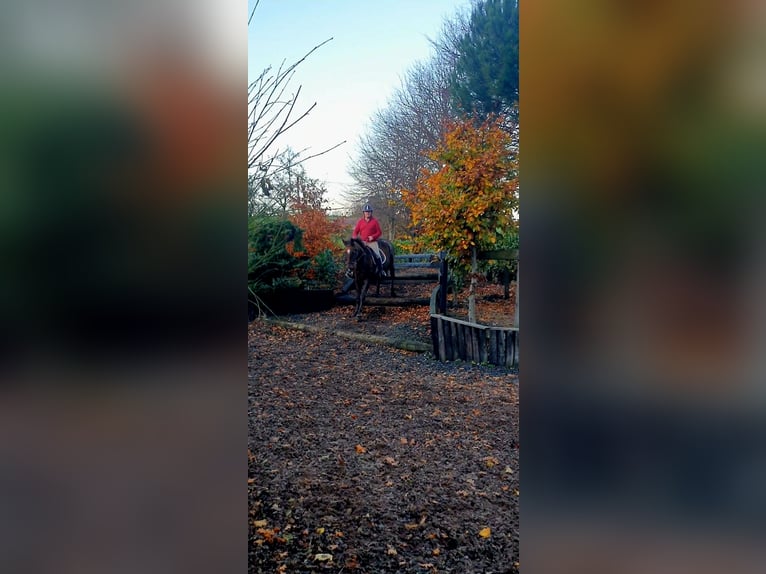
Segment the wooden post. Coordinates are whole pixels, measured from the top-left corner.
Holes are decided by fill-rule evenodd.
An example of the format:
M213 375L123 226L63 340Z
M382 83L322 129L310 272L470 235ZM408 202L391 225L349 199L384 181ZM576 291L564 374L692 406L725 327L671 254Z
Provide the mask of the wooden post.
M448 274L448 266L445 252L439 252L440 262L439 283L440 287L438 295L438 304L437 302L438 313L443 315L446 314L447 302Z

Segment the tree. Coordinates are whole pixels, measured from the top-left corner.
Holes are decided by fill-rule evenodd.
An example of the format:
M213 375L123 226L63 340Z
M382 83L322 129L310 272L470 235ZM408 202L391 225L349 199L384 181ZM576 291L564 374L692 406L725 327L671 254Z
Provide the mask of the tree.
M274 280L282 278L294 272L299 262L288 252L288 245L292 243L297 244L294 249L302 249L302 231L288 220L267 216L249 218L248 227L248 284L253 295L272 286Z
M515 105L518 101L519 86L518 67L519 25L518 0L481 0L473 6L467 31L460 36L447 36L445 41L437 45L442 51L456 56L454 70L451 80L451 89L458 105L464 112L482 115L499 114L511 115L515 113Z
M343 251L342 237L345 230L345 225L343 221L329 216L326 210L303 204L293 205L289 221L302 231L302 244L287 247L287 251L299 259L310 262L301 274L305 279L331 285L336 281L337 261Z
M476 322L475 295L478 250L492 248L516 226L515 215L518 205L518 160L513 148L512 136L503 128L505 117L492 116L480 123L475 120L467 119L451 122L443 141L428 153L428 157L439 165L436 169L423 168L414 190L404 190L403 201L411 211L412 225L417 231L416 245L420 248L446 251L458 271L471 271L469 295L469 319Z
M401 189L414 187L420 170L431 162L423 153L437 144L443 136L445 121L455 116L450 102L449 81L449 69L443 58L438 55L427 61L415 64L407 73L400 88L396 90L385 106L372 116L367 132L360 138L359 149L351 173L356 183L356 189L346 195L346 201L357 208L368 201L375 204L376 213L390 239L406 227L409 216L401 199Z
M319 209L323 209L326 199L327 189L323 182L308 176L300 160L299 154L288 147L278 156L274 158L268 175L264 176L260 175L250 177L248 191L248 215L275 215L284 217L293 211L293 206L298 205Z
M513 153L518 149L518 6L517 0L477 0L470 12L460 11L445 21L438 39L432 42L436 53L428 60L418 63L408 70L399 89L394 93L385 106L373 115L366 133L361 137L351 173L357 187L346 195L346 200L356 208L368 201L373 203L384 230L392 240L410 218L407 204L402 199L402 190L415 188L421 170L439 168L425 151L434 149L444 137L447 123L458 118L463 113L484 117L491 115L502 119L502 127L514 138Z

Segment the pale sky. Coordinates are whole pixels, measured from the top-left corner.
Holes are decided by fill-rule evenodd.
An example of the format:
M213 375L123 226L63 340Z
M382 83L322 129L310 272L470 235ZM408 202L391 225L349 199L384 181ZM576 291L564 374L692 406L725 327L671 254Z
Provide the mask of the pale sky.
M428 40L437 38L446 17L450 18L461 8L470 7L470 0L261 0L249 29L248 68L251 80L270 64L276 69L283 61L290 65L316 45L329 38L334 38L298 66L288 89L292 93L302 86L294 114L300 113L316 102L314 110L279 139L280 148L289 145L297 151L309 147L305 155L319 152L344 140L348 142L325 155L309 160L303 164L309 176L326 182L332 205L339 205L340 192L354 184L348 172L358 142L374 112L385 105L388 99L401 84L402 77L415 62L428 59L434 52ZM249 0L250 8L255 0Z

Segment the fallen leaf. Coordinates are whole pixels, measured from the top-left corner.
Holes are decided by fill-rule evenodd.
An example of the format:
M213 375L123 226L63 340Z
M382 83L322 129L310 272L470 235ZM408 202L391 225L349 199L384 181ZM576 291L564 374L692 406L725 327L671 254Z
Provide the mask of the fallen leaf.
M499 464L499 460L497 458L489 456L484 458L485 465L489 468L492 468L498 464Z
M406 438L402 437L400 438L400 442L402 445L406 445L408 444L408 440Z
M440 550L438 547L432 550L432 554L435 556L439 556L441 551Z
M253 526L256 528L262 528L266 526L268 521L264 519L265 520L257 520L253 522Z
M483 538L489 538L491 535L491 530L489 527L485 527L479 531L479 536Z
M387 555L393 556L397 555L397 551L393 546L389 545L388 544L387 551Z
M253 484L255 481L255 479L253 478L248 478L247 483L248 484Z
M357 454L362 454L366 452L366 448L359 444L357 444L355 448Z
M398 466L398 462L392 457L388 456L383 459L383 462L391 466Z
M325 532L325 528L324 527L320 527L316 529L316 533L320 535L324 533Z
M266 542L270 544L273 542L280 542L285 540L275 536L280 529L276 526L274 529L258 528L256 532L261 535Z
M325 553L319 553L321 554L317 554L314 556L314 560L319 561L332 561L334 555Z

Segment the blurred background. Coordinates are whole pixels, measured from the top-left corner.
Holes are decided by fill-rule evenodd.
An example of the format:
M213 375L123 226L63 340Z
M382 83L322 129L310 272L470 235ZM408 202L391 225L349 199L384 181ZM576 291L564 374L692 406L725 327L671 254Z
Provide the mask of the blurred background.
M0 182L0 376L3 384L0 405L0 570L7 572L207 572L245 569L246 325L246 179L245 162L247 5L244 1L32 2L5 6L0 33Z
M525 294L521 315L525 336L521 353L522 521L521 568L536 572L761 572L766 564L759 543L766 517L764 419L764 260L766 245L762 222L766 142L766 58L764 28L766 8L762 2L566 2L547 0L520 5L521 47L520 80L522 253Z

